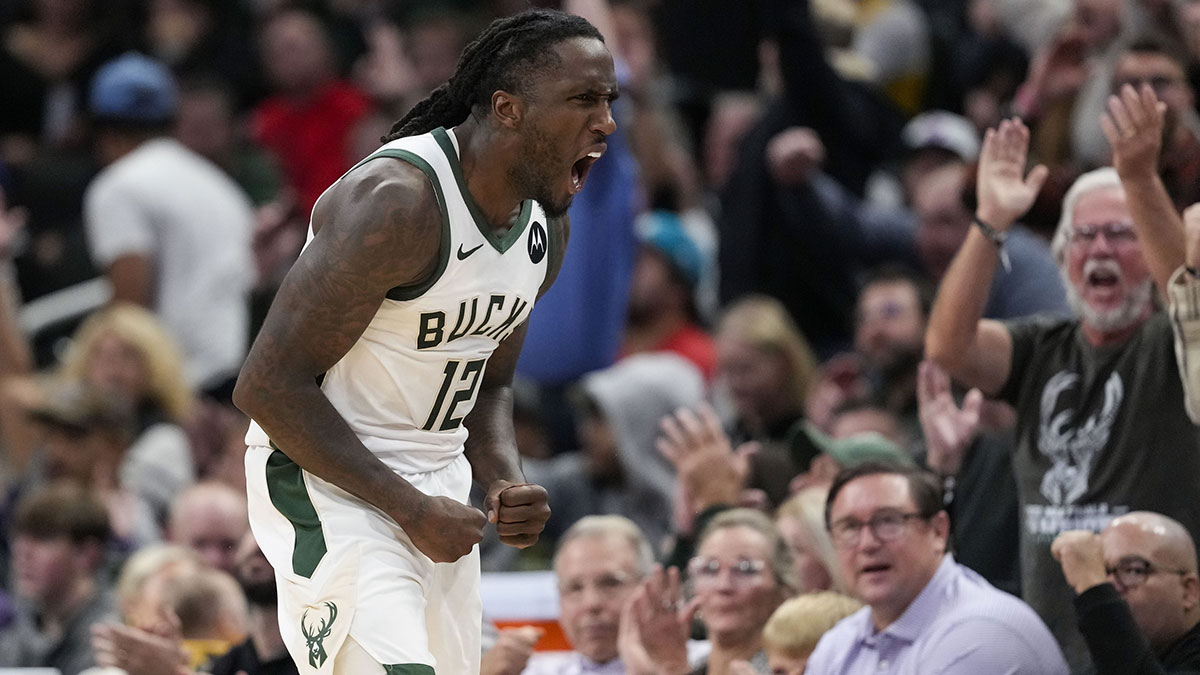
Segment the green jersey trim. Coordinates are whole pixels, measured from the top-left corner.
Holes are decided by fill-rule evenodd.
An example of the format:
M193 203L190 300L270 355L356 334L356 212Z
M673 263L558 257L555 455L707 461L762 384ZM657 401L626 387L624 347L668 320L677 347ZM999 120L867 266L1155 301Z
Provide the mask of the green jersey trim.
M400 285L389 290L386 296L390 300L403 301L416 299L429 290L441 277L447 267L451 246L451 232L446 200L435 170L425 159L410 151L399 149L384 149L360 161L354 168L358 168L368 161L382 157L398 159L410 163L422 171L430 181L434 189L438 202L442 225L437 267L427 278L410 285Z
M445 154L457 183L463 200L471 214L477 228L489 244L500 253L504 253L520 238L528 223L532 209L532 203L529 199L522 202L520 213L512 227L502 235L497 235L490 225L468 190L457 152L445 128L440 127L430 132Z
M430 666L423 664L408 663L410 664L384 664L383 667L385 675L436 675L435 670Z
M265 469L267 489L271 502L280 513L288 519L294 529L295 537L292 559L293 573L310 579L327 550L321 522L309 495L301 468L272 443L273 452L268 458Z

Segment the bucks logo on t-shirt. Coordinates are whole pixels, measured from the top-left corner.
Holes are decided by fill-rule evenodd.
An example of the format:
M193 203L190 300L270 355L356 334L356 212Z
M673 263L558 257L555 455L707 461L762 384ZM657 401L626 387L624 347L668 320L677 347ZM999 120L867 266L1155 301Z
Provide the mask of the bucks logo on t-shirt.
M310 618L310 611L306 609L301 619L301 631L306 640L310 666L320 668L328 658L324 643L325 639L329 637L334 623L338 614L338 609L335 603L327 601L322 603L326 611L323 616Z
M547 234L545 229L540 222L534 221L531 226L527 244L528 252L532 263L537 264L545 257L547 249Z

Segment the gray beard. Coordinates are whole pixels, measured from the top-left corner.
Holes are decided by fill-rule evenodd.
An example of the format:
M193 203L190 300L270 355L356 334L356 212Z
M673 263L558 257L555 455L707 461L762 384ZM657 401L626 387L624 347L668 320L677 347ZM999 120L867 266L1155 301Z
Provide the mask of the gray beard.
M1067 299L1070 306L1086 325L1102 333L1115 333L1137 324L1151 305L1153 300L1153 281L1148 279L1132 288L1118 307L1103 311L1094 309L1083 300L1074 286L1068 280L1064 279Z

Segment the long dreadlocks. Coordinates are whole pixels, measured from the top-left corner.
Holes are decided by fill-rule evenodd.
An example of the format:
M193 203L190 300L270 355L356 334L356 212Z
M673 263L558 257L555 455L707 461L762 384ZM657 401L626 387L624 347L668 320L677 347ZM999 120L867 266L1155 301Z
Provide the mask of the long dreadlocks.
M476 105L488 106L495 90L520 91L530 75L556 58L551 46L563 40L576 37L603 39L597 29L581 17L552 10L532 10L494 21L462 51L454 75L395 123L383 142L426 133L438 127L450 127L463 123Z

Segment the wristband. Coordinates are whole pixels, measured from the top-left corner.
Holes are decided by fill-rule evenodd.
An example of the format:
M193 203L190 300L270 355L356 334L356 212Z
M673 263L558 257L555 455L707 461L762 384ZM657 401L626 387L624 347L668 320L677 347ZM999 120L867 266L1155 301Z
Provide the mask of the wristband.
M998 230L975 215L972 218L973 223L979 228L983 235L991 241L997 248L1001 264L1006 272L1011 272L1011 262L1007 252L1005 244L1009 233Z

